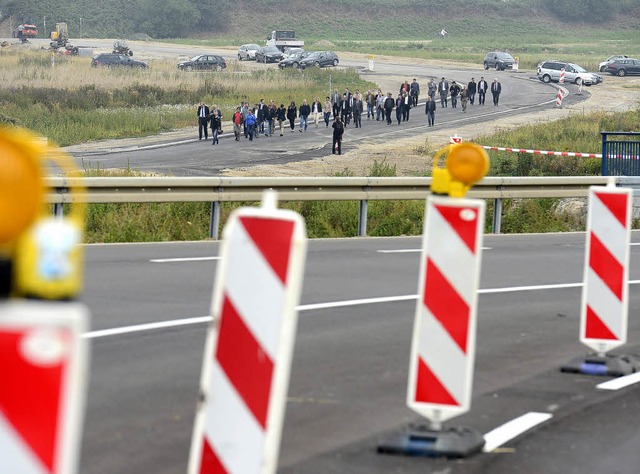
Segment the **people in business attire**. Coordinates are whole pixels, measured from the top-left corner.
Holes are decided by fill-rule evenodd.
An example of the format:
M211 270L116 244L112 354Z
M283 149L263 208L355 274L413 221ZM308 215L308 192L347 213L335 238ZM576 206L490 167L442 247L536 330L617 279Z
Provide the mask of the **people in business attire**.
M430 96L427 97L427 98L425 110L428 120L428 126L433 126L435 122L436 103L434 99Z
M441 80L438 84L438 91L440 95L441 105L443 108L448 106L447 98L449 90L449 85L448 80L447 82L443 76Z
M208 138L208 134L207 125L209 120L210 114L210 110L208 106L201 102L198 106L197 111L198 122L199 128L199 140L202 140L203 134L206 141Z
M410 95L405 93L404 95L403 93L403 102L402 121L407 121L409 120L410 110L413 105L413 99Z
M387 98L385 99L384 106L385 113L387 124L387 125L391 125L392 123L391 115L394 107L395 105L395 101L392 96L392 92L389 92Z
M477 92L477 85L474 78L472 77L470 82L468 83L467 87L469 95L469 101L472 106L474 104L475 96Z
M416 79L415 77L410 85L410 95L412 99L412 107L416 107L418 103L418 99L420 92L420 86Z
M437 85L434 80L435 79L431 78L428 84L428 95L433 99L431 100L435 100L435 97L437 89Z
M331 97L332 108L333 116L334 120L340 113L340 102L342 98L342 97L338 91L337 87L332 94Z
M362 99L357 95L353 98L352 112L354 123L355 128L361 128L362 126L361 118L363 111L364 105Z
M402 120L404 108L404 98L402 93L400 93L396 99L395 103L396 111L396 117L398 124L399 125L400 125Z
M332 153L341 155L341 149L342 139L344 131L344 127L340 117L336 117L332 126L333 128L333 138Z
M460 86L455 82L457 81L452 81L452 84L449 90L450 91L452 108L457 108L457 104L458 98L459 95L461 90Z
M477 87L478 95L478 101L479 105L484 105L485 103L485 97L488 90L488 84L484 77L481 77Z
M348 124L349 119L351 112L351 97L346 93L344 93L342 98L339 104L340 116L342 125L344 126Z
M501 85L497 78L496 77L491 85L491 94L492 92L494 106L498 106L499 104L499 97L501 93Z

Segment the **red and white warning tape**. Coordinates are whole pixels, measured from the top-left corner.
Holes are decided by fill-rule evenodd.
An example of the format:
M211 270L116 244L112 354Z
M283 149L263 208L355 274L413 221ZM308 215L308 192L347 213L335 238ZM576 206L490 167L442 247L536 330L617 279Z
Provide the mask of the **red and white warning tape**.
M602 154L592 153L563 152L555 151L549 151L529 149L519 149L517 148L503 147L483 146L484 149L496 151L503 151L521 153L525 153L545 155L564 156L574 157L595 158L602 158Z

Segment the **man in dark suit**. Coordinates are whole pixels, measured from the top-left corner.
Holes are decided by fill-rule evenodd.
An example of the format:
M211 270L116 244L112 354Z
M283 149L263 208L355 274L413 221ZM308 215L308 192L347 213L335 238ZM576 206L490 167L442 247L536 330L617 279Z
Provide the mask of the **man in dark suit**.
M501 93L501 86L500 82L495 78L491 86L491 91L493 96L493 100L494 106L498 106L500 93Z
M207 126L209 119L209 115L210 111L208 106L201 102L198 106L197 112L199 128L199 140L202 140L203 136L203 130L204 132L204 137L206 141L208 138L208 133Z
M477 85L474 78L472 77L470 82L468 83L467 87L469 95L469 101L472 106L474 103L475 96L477 92Z
M447 98L449 91L449 85L448 80L447 82L443 76L442 79L438 84L438 90L440 97L441 103L441 107L447 107Z
M478 101L479 105L484 105L485 101L485 97L489 87L487 81L483 78L485 77L481 77L477 87L478 95Z

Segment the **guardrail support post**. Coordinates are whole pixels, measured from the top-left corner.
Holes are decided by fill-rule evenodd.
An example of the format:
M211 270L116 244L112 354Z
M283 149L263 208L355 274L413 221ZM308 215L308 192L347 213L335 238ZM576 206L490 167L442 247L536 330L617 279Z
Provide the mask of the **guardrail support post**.
M210 224L209 237L218 240L219 238L220 210L220 201L215 201L211 203Z
M64 214L64 204L62 203L54 203L53 208L53 213L55 218L62 218Z
M501 234L501 228L502 206L502 198L495 198L494 201L493 212L492 233L497 234Z
M367 236L367 228L368 206L368 200L361 200L359 205L358 226L357 236L362 237Z

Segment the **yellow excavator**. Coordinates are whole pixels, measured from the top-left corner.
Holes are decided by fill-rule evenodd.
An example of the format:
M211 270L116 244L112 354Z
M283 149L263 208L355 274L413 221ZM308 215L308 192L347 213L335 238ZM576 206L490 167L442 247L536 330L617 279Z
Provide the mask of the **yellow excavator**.
M66 47L69 39L68 34L68 27L66 22L61 22L56 24L55 30L51 31L50 36L51 41L50 45L53 49L57 49L61 47Z

